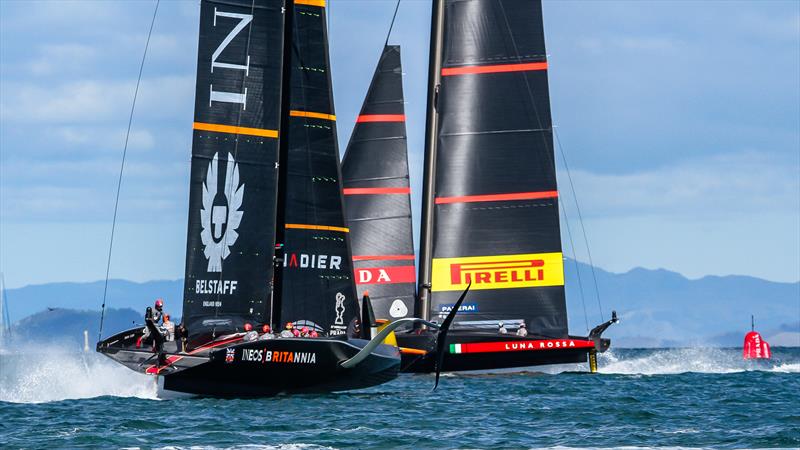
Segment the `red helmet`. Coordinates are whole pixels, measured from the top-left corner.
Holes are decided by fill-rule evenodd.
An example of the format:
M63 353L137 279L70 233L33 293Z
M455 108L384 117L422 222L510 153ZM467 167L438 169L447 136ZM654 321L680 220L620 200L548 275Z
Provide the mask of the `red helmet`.
M303 326L305 327L302 327L301 331L303 334L307 334L309 332L309 328L307 326Z
M318 337L318 334L316 330L312 330L310 334L310 337Z
M252 330L252 325L249 323L245 323L244 326L244 330L248 332Z
M293 326L292 322L287 322L286 326L284 327L288 330L294 329L293 328Z
M271 329L269 325L265 324L262 327L262 332L265 333L269 333Z
M155 308L157 309L161 309L163 306L163 301L161 298L157 298L155 302Z
M292 330L292 334L296 337L300 336L300 333L296 328Z

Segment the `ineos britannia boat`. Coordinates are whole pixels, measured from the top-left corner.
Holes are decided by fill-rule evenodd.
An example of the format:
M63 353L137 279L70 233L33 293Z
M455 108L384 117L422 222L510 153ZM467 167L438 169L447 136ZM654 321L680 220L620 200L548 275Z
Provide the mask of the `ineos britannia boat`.
M201 8L182 324L174 341L165 340L152 320L147 323L148 337L142 327L126 330L99 342L96 350L134 370L161 377L164 390L215 396L258 396L289 392L321 392L364 388L396 378L401 361L397 346L381 343L399 323L387 326L377 337L365 331L375 324L360 324L348 237L349 229L345 224L327 41L325 0L202 0ZM319 337L289 337L266 339L264 334L244 333L247 323L257 330L266 324L279 331L286 322L314 331Z

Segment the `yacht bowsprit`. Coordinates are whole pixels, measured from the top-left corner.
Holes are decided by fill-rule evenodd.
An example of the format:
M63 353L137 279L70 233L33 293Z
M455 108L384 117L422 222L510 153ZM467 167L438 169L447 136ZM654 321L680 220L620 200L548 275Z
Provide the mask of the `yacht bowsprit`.
M205 0L201 2L200 31L194 125L183 316L175 340L166 339L151 319L146 326L121 332L98 343L96 350L136 371L161 376L165 390L204 395L239 396L273 395L282 392L314 392L364 388L396 378L401 361L397 346L381 343L399 323L386 326L376 337L359 329L375 325L360 323L343 202L328 54L324 0ZM268 325L278 332L287 322L315 337L276 337L254 331Z

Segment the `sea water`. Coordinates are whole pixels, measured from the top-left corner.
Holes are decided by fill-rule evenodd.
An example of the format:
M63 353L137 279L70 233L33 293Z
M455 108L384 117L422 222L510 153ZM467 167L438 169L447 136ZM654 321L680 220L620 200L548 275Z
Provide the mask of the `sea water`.
M97 448L480 448L631 447L800 448L800 349L774 348L774 360L761 365L743 361L739 349L694 349L614 350L600 356L600 374L587 374L585 365L488 374L446 374L434 393L432 375L404 375L392 382L363 391L324 395L281 396L263 399L224 399L202 398L159 400L154 379L135 373L96 354L71 353L57 349L0 355L0 448L84 447Z

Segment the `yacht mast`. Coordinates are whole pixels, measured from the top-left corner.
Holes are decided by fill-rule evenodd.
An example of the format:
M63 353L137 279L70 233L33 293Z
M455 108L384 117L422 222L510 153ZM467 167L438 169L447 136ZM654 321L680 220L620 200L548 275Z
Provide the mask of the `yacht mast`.
M418 300L416 306L416 315L426 320L430 319L431 266L435 184L438 116L436 105L440 81L442 44L443 38L444 0L433 0L432 10L428 88L425 139L425 153L423 179L422 208L422 213L420 235L420 244L418 288Z

